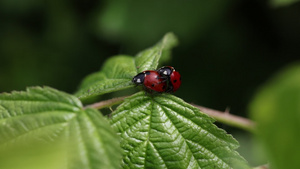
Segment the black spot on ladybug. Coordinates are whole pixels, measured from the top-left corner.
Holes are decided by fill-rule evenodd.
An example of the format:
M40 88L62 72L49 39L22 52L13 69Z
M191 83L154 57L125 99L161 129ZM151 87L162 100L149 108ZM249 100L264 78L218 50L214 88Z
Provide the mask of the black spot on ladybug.
M166 89L166 85L163 85L162 88L164 91Z
M153 87L156 85L154 84L150 85Z
M178 80L173 80L174 83L178 82L176 81Z
M150 75L150 71L146 71L145 73L146 75Z

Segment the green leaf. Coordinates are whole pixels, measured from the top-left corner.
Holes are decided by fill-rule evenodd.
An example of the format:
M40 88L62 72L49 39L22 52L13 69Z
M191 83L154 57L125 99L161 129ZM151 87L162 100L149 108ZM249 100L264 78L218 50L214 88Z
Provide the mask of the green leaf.
M163 52L168 52L179 43L177 39L173 33L167 33L159 43L154 46L139 53L137 55L135 58L135 64L137 68L137 73L141 72L145 70L153 70L157 68L158 64Z
M47 143L46 145L58 144L63 146L61 152L66 155L59 156L65 158L65 168L72 169L118 168L120 164L119 162L121 153L120 153L118 140L117 136L101 113L94 109L83 109L80 101L75 97L48 87L43 88L37 87L28 88L26 92L13 92L10 94L0 94L0 156L5 149L22 145L35 145L35 143ZM51 164L44 163L44 169ZM39 155L35 156L37 163L39 160ZM0 160L1 165L5 161L5 158Z
M135 74L137 74L136 68L133 57L121 55L120 56L116 56L112 57L105 62L101 71L97 72L94 73L86 77L81 84L79 89L76 93L75 95L79 97L81 99L86 99L95 96L119 90L128 88L133 86L131 79Z
M112 116L111 124L118 132L121 137L121 146L124 150L123 161L123 168L174 168L178 169L183 168L200 168L204 169L213 168L241 168L245 169L247 166L243 158L234 150L239 146L238 142L229 135L226 134L224 130L219 129L213 124L214 120L201 112L196 108L186 103L180 99L168 94L164 94L152 96L145 96L142 91L125 100L123 104L119 106Z
M145 70L152 70L156 69L160 58L163 52L165 52L167 56L170 52L170 50L178 43L176 38L173 33L169 33L164 36L162 40L152 47L141 52L135 57L125 56L126 55L115 56L107 60L100 71L92 74L88 76L84 79L75 95L82 99L86 99L95 96L128 88L134 86L131 81L131 80L136 74Z
M270 161L274 168L279 169L296 168L300 168L300 148L299 144L300 136L299 132L300 130L300 92L300 63L288 67L283 70L262 87L255 97L253 101L250 105L250 110L252 117L257 123L257 130L259 138L262 142L267 152L266 154L269 155Z
M275 7L281 7L291 5L297 2L299 2L299 0L270 0L270 4Z

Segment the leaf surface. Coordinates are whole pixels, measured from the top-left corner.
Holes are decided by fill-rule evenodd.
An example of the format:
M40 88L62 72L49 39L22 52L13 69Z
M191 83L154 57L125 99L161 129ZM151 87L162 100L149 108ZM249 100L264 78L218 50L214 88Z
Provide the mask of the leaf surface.
M31 152L38 152L33 145L43 143L45 143L45 146L37 146L40 148L52 146L56 144L62 145L60 150L59 161L64 164L62 168L75 169L118 168L121 152L120 154L118 139L116 135L100 112L94 109L83 109L80 101L75 97L48 87L43 88L39 87L33 87L24 92L13 92L10 94L0 94L0 157L6 149L12 147L24 147L32 146ZM14 158L15 154L10 154L12 155L0 160L0 164L4 164L9 157ZM38 154L33 157L37 163L41 160L38 156L43 156L43 154ZM44 163L38 166L46 169L51 164ZM14 164L12 163L5 168L9 168ZM62 157L66 161L61 160ZM22 158L27 158L23 156Z
M127 56L123 55L115 56L107 60L104 64L101 70L90 75L85 78L82 82L78 90L75 95L82 99L86 99L95 96L128 88L133 87L132 79L136 74L141 72L145 70L152 70L156 69L163 52L165 52L165 55L169 55L171 49L177 44L177 40L174 34L169 33L164 36L162 40L152 47L143 51L138 53L136 57Z
M116 129L121 137L121 146L124 151L123 160L122 164L124 168L174 168L178 169L183 168L200 168L204 169L213 168L247 168L245 161L235 150L239 145L237 141L213 124L214 120L201 112L196 108L186 103L182 100L174 96L167 94L152 96L146 96L141 92L125 100L112 115L111 125Z
M273 168L279 169L296 168L300 168L300 148L299 144L300 136L300 85L300 63L297 63L286 68L279 73L265 84L256 95L250 106L250 112L253 118L257 123L257 133L264 146Z

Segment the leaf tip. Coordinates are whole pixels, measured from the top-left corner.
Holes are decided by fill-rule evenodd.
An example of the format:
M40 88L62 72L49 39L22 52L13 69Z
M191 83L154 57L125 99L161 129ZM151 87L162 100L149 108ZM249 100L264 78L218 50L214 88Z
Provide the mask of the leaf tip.
M178 45L179 42L177 37L173 32L169 32L165 34L163 38L162 43L164 44L164 48L167 49L169 49Z

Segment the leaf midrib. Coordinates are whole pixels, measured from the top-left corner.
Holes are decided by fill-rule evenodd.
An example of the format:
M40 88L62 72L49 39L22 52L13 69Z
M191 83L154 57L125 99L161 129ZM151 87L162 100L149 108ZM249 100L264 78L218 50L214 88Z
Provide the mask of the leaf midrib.
M147 140L145 141L147 141L146 145L146 149L144 161L144 169L146 166L147 156L147 152L149 151L147 151L149 144L149 140L150 136L149 138L150 134L152 121L152 112L148 115L150 116L149 121L149 127L148 131ZM153 108L153 102L152 104L152 110Z
M95 125L90 117L90 116L85 113L84 114L84 115L87 119L96 132L96 136L98 141L99 141L100 145L99 143L100 147L106 152L103 154L108 154L108 151L104 145L103 147L103 140L100 136L98 130L99 130L96 125ZM112 164L113 162L110 158L106 158L106 161L107 159L112 166L114 164ZM100 130L107 132L106 130L102 129Z

